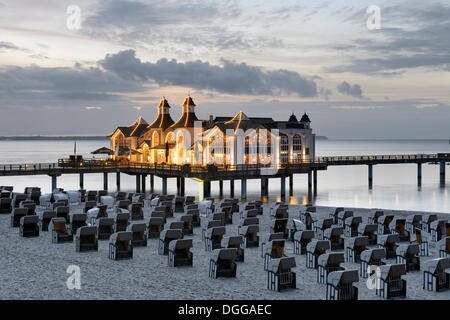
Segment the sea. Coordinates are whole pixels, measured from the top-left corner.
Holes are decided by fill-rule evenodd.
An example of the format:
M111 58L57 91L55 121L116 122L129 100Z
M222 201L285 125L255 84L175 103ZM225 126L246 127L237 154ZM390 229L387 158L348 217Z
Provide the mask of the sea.
M325 171L318 171L318 194L312 199L315 205L422 211L450 213L450 166L447 166L446 187L441 187L439 183L439 165L427 164L422 166L422 187L417 187L417 164L391 164L387 165L375 165L373 169L373 189L368 189L368 167L363 165L330 167ZM386 155L399 154L422 154L450 152L449 140L324 140L316 140L316 156ZM68 140L1 140L0 145L0 170L2 164L53 163L74 153L74 141ZM26 186L40 186L43 192L51 192L51 178L47 176L0 177L0 185L13 185L16 192L22 192ZM293 196L289 201L294 204L304 204L308 202L307 175L298 173L294 178L294 189ZM76 152L86 158L93 158L92 151L104 146L109 147L109 141L104 139L82 140L76 142ZM58 178L57 186L66 190L79 190L79 175L64 175ZM85 174L84 187L88 190L103 190L103 174ZM248 180L247 185L248 200L260 199L260 180ZM269 201L280 200L280 179L273 178L269 183ZM134 191L136 184L135 177L121 174L121 191ZM199 182L186 178L186 195L199 196ZM168 193L176 194L176 179L168 179ZM115 175L110 173L108 191L116 192ZM218 182L213 182L211 188L212 197L219 198L219 189ZM161 180L155 176L155 192L161 192ZM224 181L224 196L229 197L229 181ZM240 196L240 181L235 181L235 197Z

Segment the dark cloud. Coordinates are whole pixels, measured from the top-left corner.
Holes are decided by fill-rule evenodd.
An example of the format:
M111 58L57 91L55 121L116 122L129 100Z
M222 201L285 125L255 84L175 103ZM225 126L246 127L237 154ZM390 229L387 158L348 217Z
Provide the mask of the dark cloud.
M352 85L345 81L344 81L337 86L338 93L339 91L342 95L343 94L355 97L361 99L363 98L362 90L360 86L361 85L356 84Z
M317 95L318 91L317 85L312 79L295 72L283 69L270 71L266 71L259 67L247 65L246 63L237 63L222 59L222 66L211 65L207 62L198 61L178 62L174 60L161 59L154 63L148 62L143 62L135 56L135 50L128 50L113 54L108 54L99 64L106 70L113 72L124 79L142 81L151 80L162 86L167 85L183 86L203 90L210 90L222 93L242 95L263 95L296 94L301 97L312 97Z

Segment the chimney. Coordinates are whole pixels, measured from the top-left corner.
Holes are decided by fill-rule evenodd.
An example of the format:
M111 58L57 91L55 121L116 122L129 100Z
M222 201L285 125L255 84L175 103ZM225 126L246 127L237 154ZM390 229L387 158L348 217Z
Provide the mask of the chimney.
M214 123L213 119L213 115L210 115L209 118L209 127L212 128Z

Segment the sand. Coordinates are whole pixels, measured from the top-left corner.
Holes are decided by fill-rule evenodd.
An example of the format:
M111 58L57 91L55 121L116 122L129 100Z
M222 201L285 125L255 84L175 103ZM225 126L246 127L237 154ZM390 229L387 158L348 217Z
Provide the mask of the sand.
M42 232L38 238L20 238L18 228L10 228L10 215L0 215L0 299L191 299L326 299L326 285L316 283L316 269L307 269L304 255L296 255L297 288L276 293L267 289L267 272L264 271L260 248L245 249L245 262L237 265L237 278L226 278L212 279L208 277L209 261L211 253L205 251L201 236L201 227L194 228L194 236L184 236L193 239L193 250L194 267L184 267L170 268L167 263L168 257L158 254L158 239L149 239L147 248L134 248L134 256L132 260L113 261L108 258L108 240L99 241L99 252L90 252L76 253L74 243L52 244L50 232ZM422 289L422 271L411 271L403 278L407 280L407 299L450 299L450 291L434 293ZM81 289L68 289L66 283L69 275L66 271L69 265L78 265L81 269ZM264 205L264 216L260 216L260 240L265 241L269 234L269 206ZM365 280L361 278L358 284L359 290L359 299L379 299L373 290L366 288ZM239 214L235 212L233 225L226 225L227 235L236 235L239 222ZM421 263L437 256L436 243L430 243L430 257L421 257ZM293 243L286 241L285 255L293 256ZM290 207L290 218L298 218L299 206ZM355 215L367 216L370 210L353 208ZM318 207L319 216L327 216L331 208ZM344 267L350 269L359 269L359 263L344 263ZM145 223L149 219L151 208L145 208ZM407 215L414 212L405 212L395 211L395 215ZM73 207L72 213L81 210ZM445 213L440 217L449 217ZM177 218L171 218L167 221L172 221ZM388 262L395 263L393 258Z

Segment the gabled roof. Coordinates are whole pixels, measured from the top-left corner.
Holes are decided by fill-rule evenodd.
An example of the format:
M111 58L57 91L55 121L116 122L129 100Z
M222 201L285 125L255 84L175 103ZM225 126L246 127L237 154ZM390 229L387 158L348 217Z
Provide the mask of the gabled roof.
M163 131L165 130L174 124L174 122L169 113L164 113L164 109L170 108L170 106L168 102L164 97L160 102L159 106L158 107L158 115L156 119L146 128L151 129L161 128Z
M304 114L301 119L300 122L311 122L308 115L305 113Z
M224 133L231 128L235 133L238 129L242 129L244 132L248 130L255 129L253 130L262 129L268 129L268 126L264 123L267 121L255 121L254 118L249 118L244 112L240 111L237 115L230 119L229 117L227 121L216 121L221 119L225 119L225 117L217 118L215 119L215 123L213 127L205 132L210 132L216 127ZM266 120L271 118L261 118Z
M138 146L138 148L141 148L145 143L150 149L152 146L152 141L150 140L145 140L141 142Z
M113 135L119 130L126 138L131 137L139 137L147 130L148 124L142 117L139 117L133 124L127 127L118 127L113 133L108 136L111 136Z

